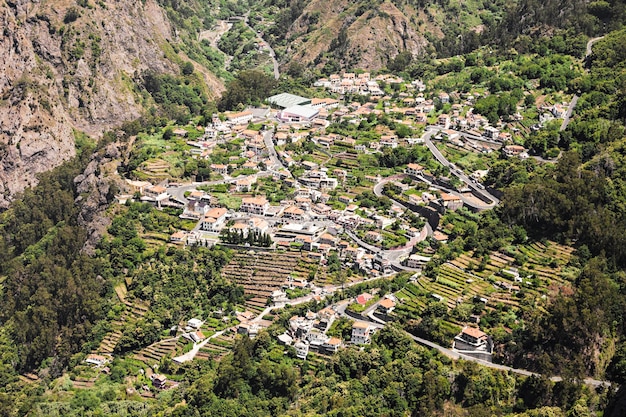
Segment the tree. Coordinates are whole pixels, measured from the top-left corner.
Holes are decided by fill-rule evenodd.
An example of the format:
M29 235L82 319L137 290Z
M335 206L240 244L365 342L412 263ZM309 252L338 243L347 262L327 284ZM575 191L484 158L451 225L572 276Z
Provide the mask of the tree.
M258 70L246 70L238 73L236 78L228 84L227 89L218 103L218 109L221 111L234 109L240 104L246 105L255 103L259 103L270 95L271 90L275 87L276 83L274 78Z
M186 76L189 75L190 75L194 72L194 68L193 64L189 61L187 61L181 65L181 73Z

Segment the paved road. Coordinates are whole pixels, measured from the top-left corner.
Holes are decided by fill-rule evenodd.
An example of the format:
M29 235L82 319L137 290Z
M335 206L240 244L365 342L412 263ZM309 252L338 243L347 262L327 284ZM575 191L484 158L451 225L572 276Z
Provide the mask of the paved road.
M267 46L268 51L273 63L273 71L274 77L277 81L280 76L279 65L276 56L275 52L269 43L263 38L261 33L256 31L252 26L250 26L248 21L249 15L249 10L244 16L244 22L248 28L254 32L258 38L262 40Z
M571 118L574 109L576 105L579 98L578 95L574 95L568 107L568 109L564 117L561 125L559 130L564 131L567 127Z
M259 177L272 175L272 173L267 171L263 171L258 173L249 175L241 176L234 178L225 179L213 181L197 182L171 187L167 187L167 192L173 199L185 204L189 201L185 196L185 193L191 191L195 190L201 186L207 186L230 183L236 182L238 180L247 178L255 176Z
M453 360L464 360L474 362L486 367L503 371L510 372L526 376L539 376L541 375L524 369L520 369L507 366L486 361L470 356L461 353L452 349L442 346L430 341L405 332L405 334L416 342L421 345L438 351L445 356ZM587 378L582 381L588 385L595 387L602 386L610 386L612 382ZM368 322L372 327L381 328L380 324L372 320L368 317L363 317L363 321ZM563 380L558 375L550 378L552 381L557 382ZM344 308L344 315L345 313L345 306Z
M432 141L430 138L440 130L437 128L429 127L422 137L426 145L435 158L443 165L451 168L451 173L456 176L470 188L493 203L478 204L472 200L468 200L460 194L451 191L447 191L462 198L464 204L483 210L492 208L499 204L499 200L494 196L485 190L481 189L461 170L454 167L443 155Z
M264 142L269 154L269 156L272 162L272 167L267 167L270 169L274 169L278 170L281 169L288 170L287 168L278 157L273 141L273 131L269 130L263 134Z
M588 41L586 47L586 52L585 57L587 57L591 55L592 54L592 50L593 44L594 44L598 41L604 38L604 36L600 36L600 37L593 38Z
M178 363L182 363L187 362L193 360L198 352L203 347L212 339L220 336L226 331L224 330L219 331L207 338L203 341L199 343L195 343L192 349L188 352L180 356L172 359Z
M417 238L413 238L406 244L404 248L389 250L383 250L380 248L373 245L369 244L361 239L350 230L345 230L346 234L361 247L375 254L380 254L385 259L389 260L394 269L412 272L418 271L418 269L411 268L404 266L400 263L400 258L408 256L411 252L413 247L417 242Z
M571 118L574 109L576 105L579 98L576 94L573 96L567 111L560 128L560 131L564 131L567 127ZM593 44L605 37L603 36L599 37L593 38L587 42L586 49L585 58L587 58L592 54L592 50Z

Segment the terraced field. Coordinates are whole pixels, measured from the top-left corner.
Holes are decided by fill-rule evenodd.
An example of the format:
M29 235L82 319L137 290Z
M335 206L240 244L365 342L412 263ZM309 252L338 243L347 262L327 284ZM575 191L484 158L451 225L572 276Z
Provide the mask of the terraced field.
M264 309L272 293L283 285L289 275L295 278L308 279L309 270L313 266L312 262L303 257L300 252L268 252L252 251L238 252L223 270L222 275L226 278L242 286L245 294L248 298L246 305L251 311L258 313Z
M170 164L163 160L156 159L152 161L146 162L143 165L140 169L145 175L151 178L156 178L161 179L169 177Z
M196 355L195 359L206 360L219 360L230 352L235 338L235 333L225 333L217 337L213 338L203 347L200 350Z
M498 282L511 286L520 286L529 296L545 294L550 286L564 287L570 285L565 268L571 259L574 249L552 242L534 242L526 245L507 248L505 252L493 252L485 259L475 258L472 253L466 253L440 267L436 280L423 276L400 291L397 295L403 302L396 311L398 315L407 317L419 315L429 299L442 297L448 308L453 309L458 302L466 302L479 297L488 299L487 307L493 308L500 304L519 306L519 300L515 292L494 284ZM519 282L500 272L504 269L508 269L515 267L528 277ZM516 258L522 259L522 265L516 265Z
M174 353L177 347L180 338L169 338L171 339L162 340L146 347L140 350L135 356L136 359L140 360L149 365L160 362L163 357L171 353L172 354Z
M160 247L164 244L169 242L169 235L165 233L153 232L149 232L147 233L143 233L141 237L145 242L147 247L151 249L156 249Z
M147 313L149 308L148 306L137 301L131 303L131 302L126 299L127 288L123 283L115 287L115 291L119 299L125 305L125 309L119 319L112 322L112 331L105 336L97 349L92 353L105 354L112 354L122 335L122 329L125 323L130 320L134 321L142 317Z
M78 376L72 382L73 388L78 389L88 389L93 387L95 383L96 379L96 377L88 377L90 378Z

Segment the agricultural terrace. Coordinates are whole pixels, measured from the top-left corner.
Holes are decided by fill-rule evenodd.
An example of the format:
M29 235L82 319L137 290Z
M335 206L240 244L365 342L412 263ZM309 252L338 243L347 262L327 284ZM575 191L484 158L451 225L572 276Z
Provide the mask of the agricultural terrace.
M265 308L274 291L280 289L290 275L295 280L315 281L319 283L325 281L325 272L318 262L311 259L299 251L256 251L250 250L236 252L232 259L222 270L222 277L243 287L246 300L247 309L258 314Z
M568 265L572 257L573 248L547 241L507 247L499 251L494 251L482 257L474 257L472 252L465 253L450 261L426 271L424 275L415 278L396 294L400 302L395 311L402 320L411 320L421 316L436 303L446 307L446 326L455 325L459 328L471 320L473 315L480 323L481 327L488 327L493 320L490 312L505 313L498 324L509 328L517 323L521 311L570 288L574 270Z

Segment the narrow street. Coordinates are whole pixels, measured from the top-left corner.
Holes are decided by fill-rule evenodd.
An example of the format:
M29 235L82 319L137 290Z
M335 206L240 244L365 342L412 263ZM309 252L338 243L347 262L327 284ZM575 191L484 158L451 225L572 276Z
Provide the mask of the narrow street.
M279 64L276 58L275 52L267 40L263 38L261 33L257 32L249 23L249 12L244 15L244 22L247 27L255 33L257 37L263 41L267 47L270 58L271 57L273 64L273 71L274 77L277 81L280 77Z
M567 111L559 130L564 131L569 123L570 120L578 100L579 96L576 94L573 96ZM585 60L592 54L592 50L593 44L600 40L604 38L604 35L599 37L593 38L587 42L585 56Z

